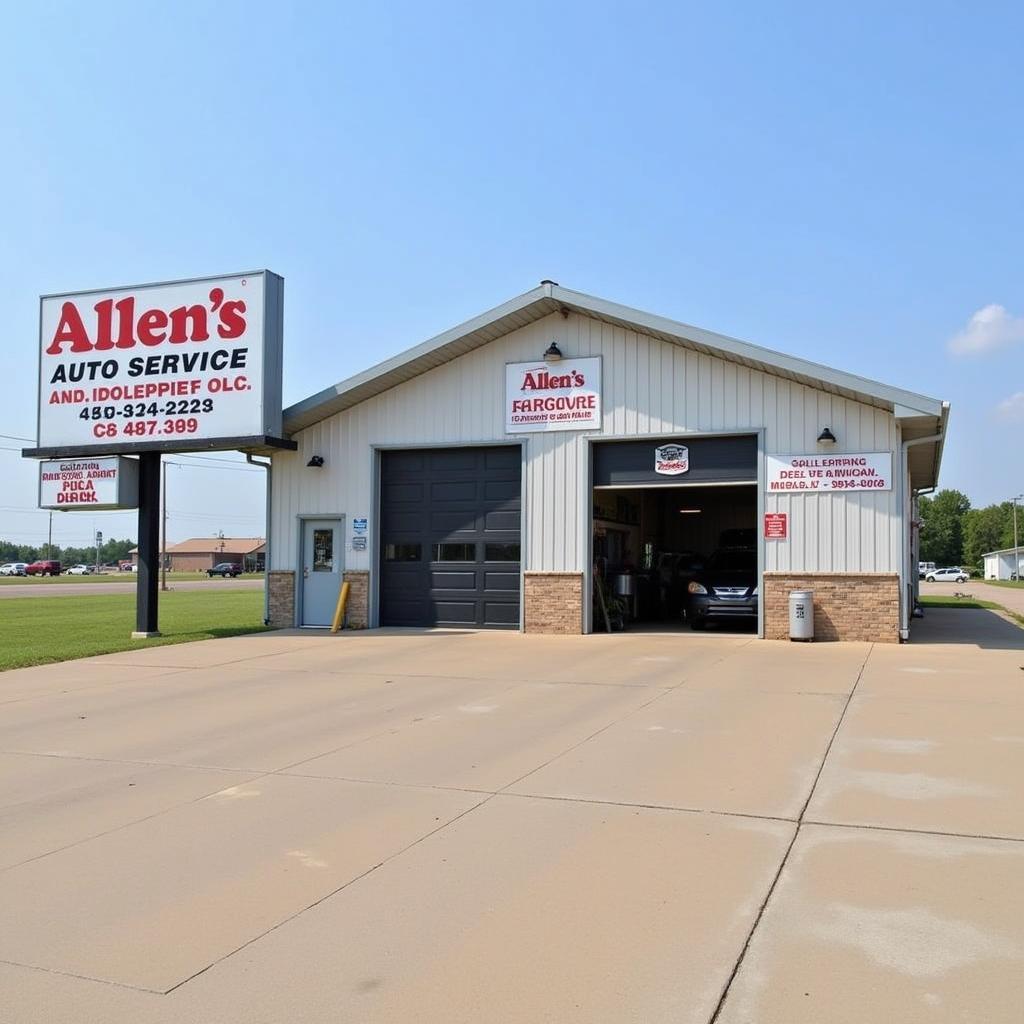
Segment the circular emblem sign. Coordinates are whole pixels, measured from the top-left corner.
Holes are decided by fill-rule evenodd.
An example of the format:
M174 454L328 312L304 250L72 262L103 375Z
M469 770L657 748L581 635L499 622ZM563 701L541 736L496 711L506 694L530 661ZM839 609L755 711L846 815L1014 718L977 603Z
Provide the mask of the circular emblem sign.
M689 458L688 447L676 444L668 444L655 448L655 472L662 475L679 475L689 471Z

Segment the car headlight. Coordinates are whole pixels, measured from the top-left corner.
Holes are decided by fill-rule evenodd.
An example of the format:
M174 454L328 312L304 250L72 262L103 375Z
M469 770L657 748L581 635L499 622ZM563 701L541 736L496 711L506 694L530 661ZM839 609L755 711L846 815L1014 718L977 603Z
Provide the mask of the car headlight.
M701 584L695 581L691 581L688 585L688 593L696 595L707 595L707 589Z
M750 595L755 597L759 596L759 588L755 586Z

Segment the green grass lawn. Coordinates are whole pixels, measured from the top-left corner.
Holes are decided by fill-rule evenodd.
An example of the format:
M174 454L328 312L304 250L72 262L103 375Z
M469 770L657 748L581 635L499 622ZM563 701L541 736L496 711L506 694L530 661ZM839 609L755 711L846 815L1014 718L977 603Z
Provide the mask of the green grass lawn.
M927 607L954 608L995 609L1002 608L998 603L990 601L974 599L959 599L952 597L941 596L921 595L919 600L922 606Z
M1024 580L1011 581L1009 580L985 580L984 584L991 586L1014 588L1024 588Z
M129 634L135 627L135 596L131 594L95 594L83 596L13 598L0 600L0 671L158 645L172 644L263 631L264 597L260 590L233 591L220 589L215 591L172 591L160 594L160 638L132 641Z
M80 576L63 574L56 577L45 576L17 577L0 577L0 586L9 585L53 585L91 583L133 583L137 578L137 574L128 572L113 572ZM167 572L167 581L169 585L173 582L203 580L208 578L206 571L186 572ZM251 579L262 578L262 573L245 573L237 579Z

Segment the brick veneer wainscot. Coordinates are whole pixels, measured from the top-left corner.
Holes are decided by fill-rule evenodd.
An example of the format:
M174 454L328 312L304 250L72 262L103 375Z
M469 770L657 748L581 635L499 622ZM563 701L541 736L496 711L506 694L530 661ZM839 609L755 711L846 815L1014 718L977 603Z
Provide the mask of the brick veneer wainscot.
M789 593L794 590L814 590L814 640L898 642L900 607L899 578L896 573L811 573L797 574L765 572L762 586L765 634L766 639L787 639L789 634Z
M529 633L578 634L582 633L582 611L583 578L581 573L535 572L526 572L524 578L525 631Z
M368 628L369 602L369 572L365 570L352 570L343 572L343 580L350 583L350 591L346 609L346 618L347 628L364 629Z
M288 570L274 570L267 573L267 583L269 590L269 613L270 625L281 628L291 628L295 626L295 572Z

